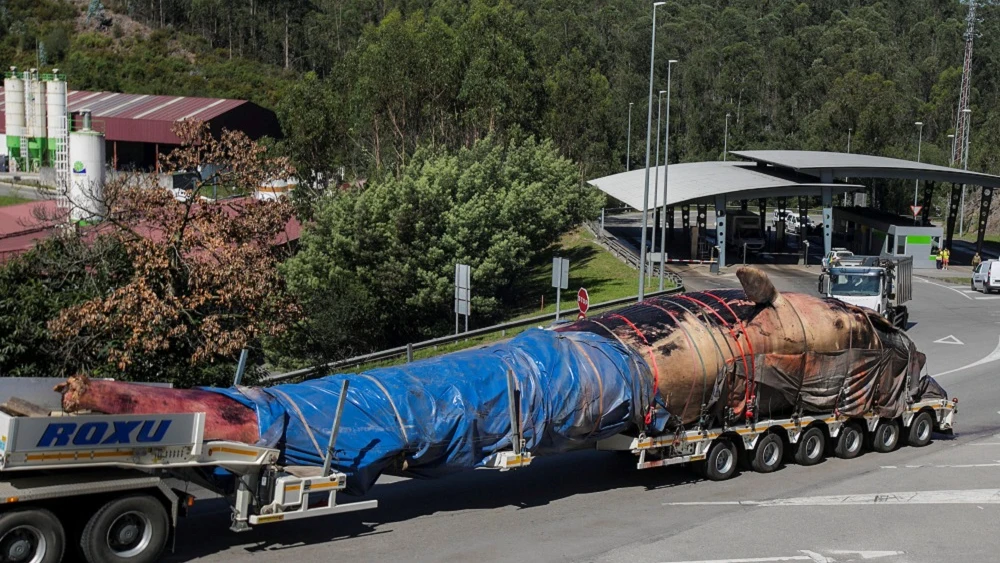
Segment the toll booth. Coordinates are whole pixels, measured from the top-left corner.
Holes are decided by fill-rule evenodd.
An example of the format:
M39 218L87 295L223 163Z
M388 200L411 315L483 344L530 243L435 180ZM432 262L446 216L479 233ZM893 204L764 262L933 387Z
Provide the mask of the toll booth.
M833 208L834 237L838 242L834 246L842 246L859 255L876 255L909 256L913 257L913 268L918 269L934 269L943 238L943 228L932 224L920 225L911 218L892 214L865 207Z

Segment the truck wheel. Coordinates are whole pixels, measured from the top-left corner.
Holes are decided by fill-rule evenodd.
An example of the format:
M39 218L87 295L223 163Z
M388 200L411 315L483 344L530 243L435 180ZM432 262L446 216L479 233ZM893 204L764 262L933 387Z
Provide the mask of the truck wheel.
M842 427L838 436L834 452L837 457L843 459L852 459L858 456L862 450L863 436L861 428L854 422L849 422Z
M38 508L13 510L0 515L0 561L24 563L57 563L62 560L65 547L65 532L61 523L55 515L47 510Z
M933 419L929 413L925 411L919 413L912 419L907 436L907 445L914 447L921 447L925 446L930 442L934 426Z
M881 420L876 427L875 431L870 434L869 441L869 447L874 451L881 453L887 453L893 451L898 444L900 434L898 421L894 420Z
M751 461L751 466L754 471L761 473L769 473L775 471L781 464L783 456L784 444L780 437L775 434L770 433L763 436L758 442L753 452L753 457Z
M813 465L820 462L823 458L825 447L826 438L822 430L816 426L808 429L800 436L794 458L796 463L806 466Z
M719 439L714 442L704 462L702 473L707 479L715 481L721 481L729 479L735 474L737 463L737 453L734 445L728 439Z
M169 520L166 510L158 500L148 495L134 495L115 499L105 504L91 517L83 531L81 538L81 548L88 563L152 563L158 560L166 544L169 531Z

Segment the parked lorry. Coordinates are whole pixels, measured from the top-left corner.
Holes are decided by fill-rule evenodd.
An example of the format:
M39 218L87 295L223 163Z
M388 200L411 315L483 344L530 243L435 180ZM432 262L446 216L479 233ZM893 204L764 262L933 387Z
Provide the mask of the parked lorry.
M908 322L908 310L904 304L912 298L912 280L913 258L909 256L852 256L849 263L829 268L820 275L818 289L821 294L855 305L875 310L896 326L905 329Z
M762 235L762 217L750 211L727 211L726 216L728 220L726 232L726 242L729 247L739 249L745 247L751 252L758 252L764 249L765 241Z

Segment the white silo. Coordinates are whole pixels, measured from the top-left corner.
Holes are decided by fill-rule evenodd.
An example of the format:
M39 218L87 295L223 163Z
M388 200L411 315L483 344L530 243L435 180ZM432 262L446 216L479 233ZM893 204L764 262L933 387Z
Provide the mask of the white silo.
M20 77L16 73L16 67L11 67L10 73L5 75L4 81L5 99L6 146L8 147L8 153L17 163L19 170L25 168L21 161L21 137L24 133L25 121L24 84Z
M45 82L38 79L36 71L30 85L32 92L32 113L30 125L29 137L41 140L46 138L46 86Z
M67 114L67 85L64 77L57 74L58 69L54 69L54 74L49 76L46 82L46 101L48 149L50 153L50 162L58 140L64 136L67 124L65 118Z
M71 205L71 217L74 221L87 220L98 220L104 216L106 211L103 205L103 189L105 181L105 140L104 135L91 129L91 117L89 109L81 112L83 119L83 127L79 130L70 133L69 159L71 170L69 197Z

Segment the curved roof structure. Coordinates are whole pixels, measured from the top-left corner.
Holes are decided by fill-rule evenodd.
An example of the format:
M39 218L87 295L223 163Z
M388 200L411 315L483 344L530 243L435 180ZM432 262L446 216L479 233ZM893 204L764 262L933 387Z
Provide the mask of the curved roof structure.
M862 185L837 182L837 179L874 178L902 179L959 183L1000 189L1000 176L899 159L860 154L813 151L775 150L752 150L748 151L730 151L734 155L752 162L704 162L673 164L668 167L669 180L667 195L667 205L696 204L714 204L717 196L724 196L728 200L821 195L823 188L831 188L837 193L862 189ZM607 194L638 210L642 210L645 182L645 167L589 181ZM657 190L651 168L647 210L663 206L664 166L658 168L661 181Z
M775 167L796 172L831 181L835 178L886 178L961 183L977 186L1000 187L1000 176L893 158L849 153L783 150L751 150L747 151L730 151L734 155L770 167Z
M860 189L860 185L819 182L813 177L790 171L744 162L729 162L712 161L704 162L673 164L668 167L667 205L694 204L714 204L717 196L724 196L729 200L817 195L821 195L823 187L832 187L838 192ZM627 172L591 180L590 183L609 195L638 210L643 209L643 195L645 183L645 167ZM654 202L654 169L650 169L650 183L647 210L663 206L664 166L659 166L660 181Z

